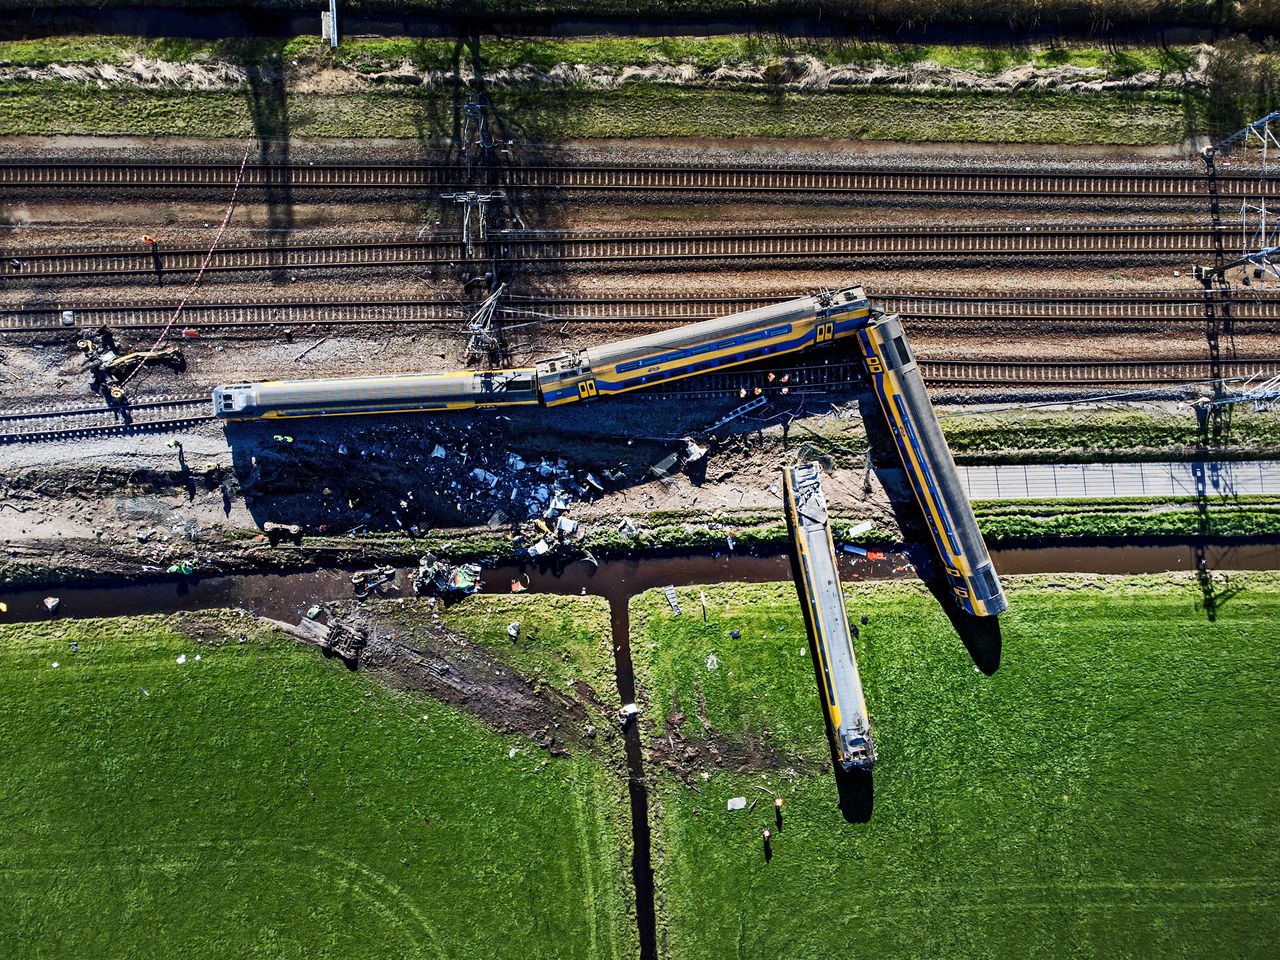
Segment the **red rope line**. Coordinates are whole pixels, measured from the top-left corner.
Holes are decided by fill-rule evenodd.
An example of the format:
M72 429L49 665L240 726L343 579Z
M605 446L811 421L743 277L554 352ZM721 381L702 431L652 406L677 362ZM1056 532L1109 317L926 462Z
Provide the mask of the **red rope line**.
M148 352L149 354L160 348L192 295L199 285L229 223L237 202L238 193L242 185L247 164L253 145L253 139L250 138L239 168L229 205L210 247L203 260L195 278L185 293L168 322ZM121 389L127 385L145 364L145 359L140 359L134 369L120 384Z

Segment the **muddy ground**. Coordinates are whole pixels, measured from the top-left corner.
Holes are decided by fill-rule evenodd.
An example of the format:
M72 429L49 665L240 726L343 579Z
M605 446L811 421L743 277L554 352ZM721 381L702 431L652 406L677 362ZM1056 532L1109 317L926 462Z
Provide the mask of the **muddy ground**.
M815 453L804 444L809 431L834 418L857 418L867 399L855 386L837 398L785 397L707 438L707 429L739 401L634 397L557 412L459 414L200 426L176 437L144 435L0 448L0 539L12 574L161 572L183 562L200 571L414 555L427 549L485 553L557 537L537 528L559 491L581 529L556 549L567 556L584 537L624 550L630 538L661 530L663 542L678 542L684 526L706 541L779 516L778 467ZM456 271L284 271L208 277L194 296L201 301L253 303L282 298L456 298L457 325L205 332L182 342L186 370L147 369L129 386L132 398L203 395L222 382L460 369L466 300ZM947 263L771 265L515 274L513 290L563 297L762 295L784 297L861 282L868 291L1067 292L1197 290L1184 265L1171 262L1138 267L1096 263L992 265ZM647 197L528 199L524 210L535 224L614 228L775 224L1141 222L1199 223L1194 208L1115 211L1013 198L986 203L852 199L846 202L745 202L741 196L666 203ZM917 324L911 338L920 359L1118 359L1203 358L1207 352L1201 320L1134 325L943 320ZM224 208L219 200L171 197L149 202L73 194L4 198L5 248L135 241L145 231L191 246L209 241ZM428 197L362 197L356 202L301 195L242 198L227 239L412 236L456 215ZM955 149L890 154L845 144L816 158L810 144L741 143L570 146L560 151L582 160L789 162L949 167L974 161ZM72 330L46 334L0 334L0 408L97 404ZM105 303L177 303L189 280L148 277L124 283L6 279L0 287L0 315L23 304L71 307ZM242 142L27 139L0 141L0 156L238 159ZM523 365L556 353L648 332L659 323L554 321L510 331L508 364ZM880 477L864 479L859 450L832 466L829 495L838 510L892 532L897 526ZM1050 161L1012 153L997 157L1002 166L1195 170L1194 162L1112 152L1104 161L1086 151ZM291 162L419 158L420 144L292 143ZM1274 324L1241 325L1229 348L1241 357L1280 356L1280 332ZM304 535L273 542L259 531L265 522L299 525ZM1013 392L986 390L936 399L1015 400ZM118 337L124 349L148 348L154 335L138 331ZM685 437L696 437L711 453L689 465Z

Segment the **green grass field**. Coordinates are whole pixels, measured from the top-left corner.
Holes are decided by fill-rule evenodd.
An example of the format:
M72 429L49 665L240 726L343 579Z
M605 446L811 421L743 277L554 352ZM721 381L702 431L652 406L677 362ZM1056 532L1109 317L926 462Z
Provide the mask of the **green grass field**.
M552 142L580 138L741 137L1086 144L1142 145L1178 143L1201 124L1199 99L1174 93L920 92L869 90L815 93L773 93L747 90L679 88L648 84L631 84L611 90L496 90L492 99L509 135L528 142ZM58 82L16 82L0 85L0 135L278 136L424 139L435 143L452 131L454 108L449 95L438 91L357 93L338 95L289 95L256 118L247 93L120 89L99 90L91 86Z
M826 752L805 635L791 585L707 587L708 623L695 614L674 618L659 594L634 601L632 644L639 678L651 700L643 730L652 739L676 698L688 717L682 732L700 737L699 697L711 728L733 735L768 730L784 764L772 773L738 774L719 769L693 779L705 798L664 773L655 792L660 914L669 958L874 956L879 958L1260 957L1271 955L1280 934L1280 751L1276 738L1273 687L1280 663L1280 576L1234 573L1216 623L1207 622L1193 578L1044 577L1011 587L1000 668L990 677L979 674L936 603L913 584L849 588L850 613L869 615L858 650L879 752L870 822L847 824L837 810L834 778L814 771ZM763 784L786 798L785 821L766 864L759 833L773 815ZM725 801L738 795L761 801L753 812L726 812ZM697 591L684 591L685 610L699 611Z
M29 958L281 958L632 957L637 949L631 902L626 794L615 763L584 754L551 759L525 738L499 736L470 717L419 695L396 694L294 642L263 634L245 644L201 645L177 633L161 618L3 627L0 631L0 737L6 745L0 759L0 956ZM552 648L552 624L564 621L565 649L580 650L599 623L602 602L581 600L576 621L525 606L528 622L545 622L544 646Z

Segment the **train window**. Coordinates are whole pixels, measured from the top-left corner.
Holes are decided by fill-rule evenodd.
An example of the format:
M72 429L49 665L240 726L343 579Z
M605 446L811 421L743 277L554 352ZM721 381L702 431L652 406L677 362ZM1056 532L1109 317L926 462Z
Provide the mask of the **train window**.
M989 599L995 596L998 591L998 584L992 568L989 564L981 568L978 572L978 577L982 591L980 595L980 599Z
M912 358L903 333L893 337L892 343L898 356L900 365L905 365L912 362Z

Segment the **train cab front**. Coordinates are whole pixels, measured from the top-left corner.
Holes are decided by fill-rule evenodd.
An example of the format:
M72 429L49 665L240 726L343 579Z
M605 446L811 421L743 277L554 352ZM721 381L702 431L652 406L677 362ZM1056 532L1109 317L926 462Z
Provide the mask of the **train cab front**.
M213 392L213 407L214 416L220 419L253 419L259 416L256 399L256 391L253 385L247 384L225 385L216 387Z
M839 739L841 766L847 771L872 769L876 760L876 749L869 730L845 730L840 731Z
M868 324L874 314L862 287L850 287L835 291L825 291L817 296L818 306L814 316L818 330L817 342L849 336Z
M589 359L584 350L574 354L564 354L538 363L536 367L537 389L544 405L550 407L597 396L597 385Z

